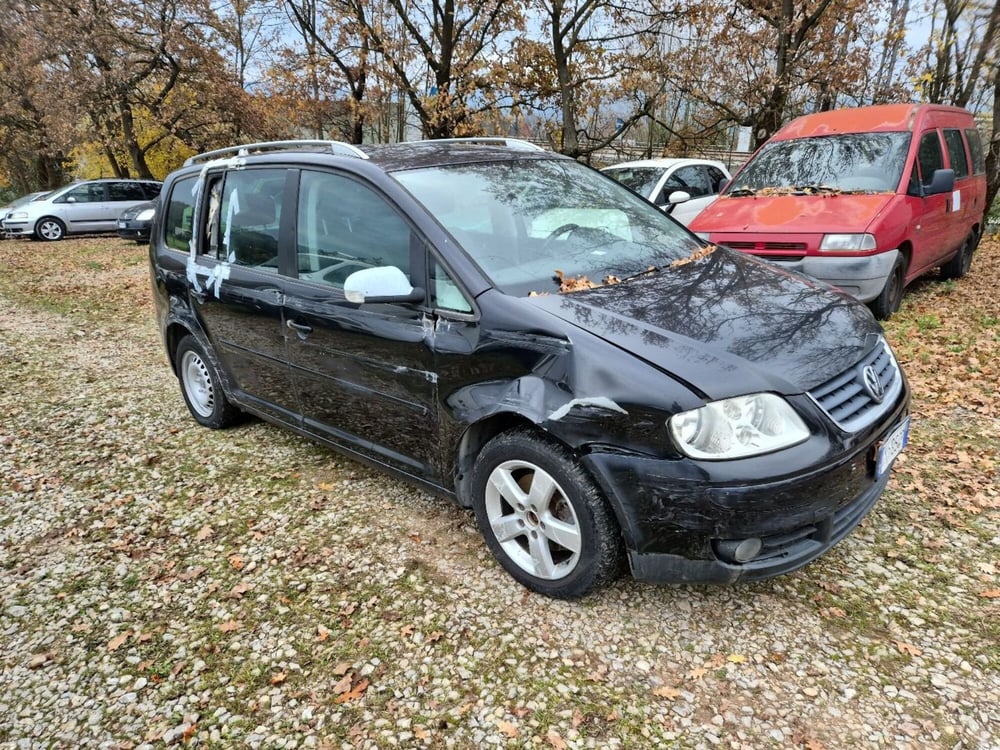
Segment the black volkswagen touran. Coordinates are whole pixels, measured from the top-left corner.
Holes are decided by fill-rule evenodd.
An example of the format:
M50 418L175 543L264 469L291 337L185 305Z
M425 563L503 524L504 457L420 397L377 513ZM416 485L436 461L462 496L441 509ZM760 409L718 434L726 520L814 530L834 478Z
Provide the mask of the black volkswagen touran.
M644 199L589 167L516 140L461 139L379 146L300 141L246 145L196 156L166 180L155 216L151 246L152 284L164 345L191 414L205 427L225 428L246 412L287 427L473 509L487 544L503 567L527 588L555 597L580 597L628 568L644 581L730 583L787 573L816 558L853 529L879 498L907 438L909 388L880 328L866 308L844 293L746 255L703 243Z

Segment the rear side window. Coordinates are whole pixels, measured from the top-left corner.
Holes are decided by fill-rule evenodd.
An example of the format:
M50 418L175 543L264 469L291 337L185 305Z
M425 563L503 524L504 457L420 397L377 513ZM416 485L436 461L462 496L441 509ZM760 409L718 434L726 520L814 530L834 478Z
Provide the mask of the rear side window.
M692 198L710 195L713 191L712 182L705 167L692 165L678 168L671 177L671 181L680 184L680 189L688 192Z
M967 157L961 131L956 129L947 129L943 131L946 145L948 151L951 168L954 170L955 178L959 179L967 177L970 173Z
M221 208L218 215L218 236L221 241L221 257L237 265L254 267L260 270L277 273L278 267L278 239L280 215L286 175L286 169L250 169L237 171L229 171L226 175L222 195Z
M109 201L141 201L148 200L143 188L142 184L134 182L113 182L109 184Z
M979 131L975 128L965 129L966 137L972 162L972 170L974 174L980 174L985 173L985 161L981 138Z
M165 239L167 246L175 250L188 251L192 234L193 219L195 198L193 192L197 182L197 176L193 175L179 180L175 182L166 205L165 217L163 222L164 226Z
M919 147L918 160L921 182L925 185L929 185L936 170L944 168L943 156L937 131L930 131L922 135Z
M162 188L162 185L158 183L143 183L143 189L147 199L152 200L159 196Z

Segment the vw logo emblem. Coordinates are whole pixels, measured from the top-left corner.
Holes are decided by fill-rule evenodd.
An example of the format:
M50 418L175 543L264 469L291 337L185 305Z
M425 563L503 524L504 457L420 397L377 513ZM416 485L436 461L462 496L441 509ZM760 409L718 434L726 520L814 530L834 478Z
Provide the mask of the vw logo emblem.
M873 401L877 403L881 403L885 395L884 389L875 370L870 364L863 368L862 373L863 384L867 392Z

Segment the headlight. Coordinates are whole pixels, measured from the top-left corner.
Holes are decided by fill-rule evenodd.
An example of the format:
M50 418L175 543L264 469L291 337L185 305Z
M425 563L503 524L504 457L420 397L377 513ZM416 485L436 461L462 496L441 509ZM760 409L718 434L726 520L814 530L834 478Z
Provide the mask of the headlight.
M152 220L155 213L155 208L148 208L141 211L135 216L135 220L140 221L147 221Z
M822 240L819 249L821 251L857 251L855 252L875 250L877 247L874 236L870 234L825 234Z
M28 217L28 213L23 211L10 213L5 219L9 221L26 220Z
M761 393L715 401L697 409L676 414L668 420L669 430L679 449L691 458L713 460L733 459L768 453L801 443L809 437L809 431L802 420L786 401L774 394Z

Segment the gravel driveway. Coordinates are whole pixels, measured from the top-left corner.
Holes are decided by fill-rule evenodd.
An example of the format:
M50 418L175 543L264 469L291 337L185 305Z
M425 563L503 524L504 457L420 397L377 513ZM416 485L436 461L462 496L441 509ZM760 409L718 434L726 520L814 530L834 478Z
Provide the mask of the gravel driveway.
M913 441L889 490L862 527L819 561L789 577L732 588L654 587L625 580L578 604L546 600L521 589L490 557L469 513L261 422L215 432L198 427L187 414L152 325L144 249L109 239L83 238L60 243L0 242L0 415L0 747L155 747L185 744L218 747L444 747L1000 748L1000 613L997 571L1000 534L996 498L1000 442L994 362L1000 361L1000 323L976 295L1000 285L1000 243L983 243L973 277L948 286L933 281L912 292L888 332L900 350L915 390ZM920 352L937 353L937 334L952 314L972 315L984 404L955 404ZM940 492L953 481L975 493L967 505L950 505ZM937 328L920 324L925 315L937 315Z

